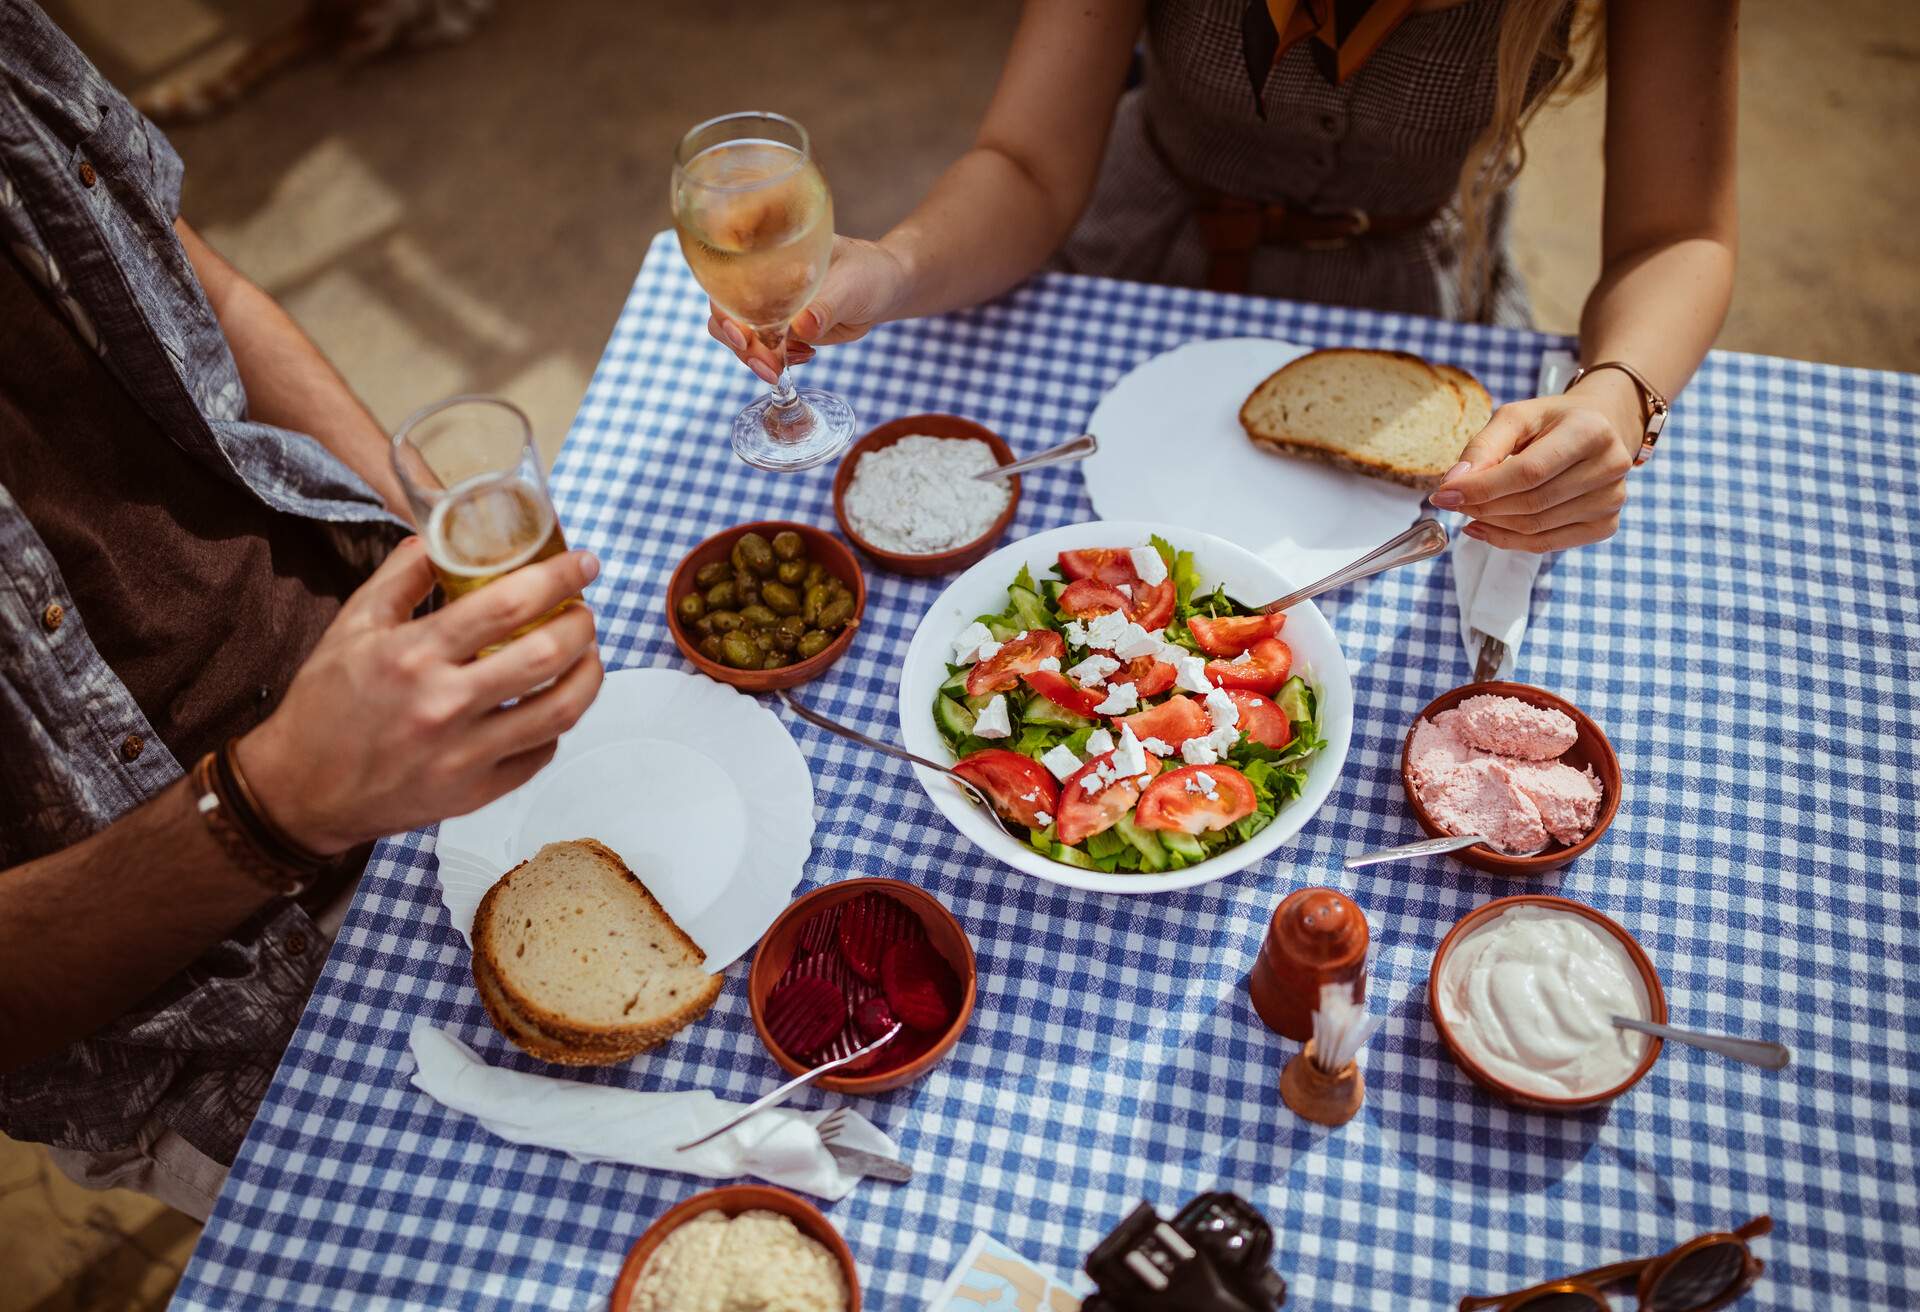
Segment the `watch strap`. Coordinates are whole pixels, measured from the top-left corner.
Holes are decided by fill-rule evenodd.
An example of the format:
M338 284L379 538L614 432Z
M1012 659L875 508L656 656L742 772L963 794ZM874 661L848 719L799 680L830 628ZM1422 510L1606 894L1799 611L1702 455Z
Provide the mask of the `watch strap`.
M1640 446L1632 462L1636 467L1645 464L1652 455L1670 412L1670 404L1666 397L1637 370L1623 361L1604 361L1579 367L1569 380L1564 391L1570 391L1587 375L1601 370L1612 369L1624 373L1632 380L1641 396L1644 425Z

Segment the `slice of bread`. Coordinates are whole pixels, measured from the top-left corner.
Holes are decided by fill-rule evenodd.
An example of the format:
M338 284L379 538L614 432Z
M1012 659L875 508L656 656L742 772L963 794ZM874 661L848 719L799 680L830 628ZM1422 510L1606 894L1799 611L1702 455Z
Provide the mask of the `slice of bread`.
M1462 447L1483 429L1491 417L1492 407L1491 397L1479 380L1466 371L1450 365L1437 364L1432 367L1462 395L1463 407L1460 429L1460 446Z
M481 999L496 1027L525 1051L543 1060L576 1065L603 1065L621 1061L658 1044L705 1013L721 991L722 979L703 970L704 955L614 852L592 839L550 844L506 874L482 897L473 926L473 971Z
M1459 435L1467 404L1464 391L1417 356L1399 352L1339 348L1310 352L1273 373L1253 390L1240 410L1240 421L1251 439L1270 448L1315 459L1418 488L1432 488L1456 460L1465 440Z

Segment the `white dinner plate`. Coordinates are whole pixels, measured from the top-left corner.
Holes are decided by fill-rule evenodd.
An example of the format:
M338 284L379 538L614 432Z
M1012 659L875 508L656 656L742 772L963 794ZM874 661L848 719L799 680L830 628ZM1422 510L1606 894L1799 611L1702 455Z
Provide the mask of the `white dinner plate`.
M1095 510L1102 518L1167 522L1226 538L1276 566L1299 584L1321 578L1369 551L1409 525L1421 511L1421 491L1256 447L1239 424L1239 408L1261 380L1309 349L1267 338L1229 338L1187 344L1146 361L1121 379L1100 402L1088 424L1101 449L1081 465Z
M617 852L705 954L709 973L722 971L754 944L788 904L810 854L814 825L813 789L806 761L778 718L752 698L705 677L660 667L611 672L590 709L561 740L554 760L523 787L468 815L444 822L439 831L442 897L453 925L468 941L477 904L498 876L549 842L592 837Z
M971 620L1005 609L1008 589L1023 564L1042 579L1064 549L1143 546L1156 533L1181 550L1191 550L1205 588L1224 584L1230 595L1251 605L1286 594L1299 580L1241 547L1212 535L1165 523L1097 521L1047 531L1003 547L958 577L938 599L918 626L902 665L900 717L903 743L911 751L937 762L953 759L932 718L933 698L946 677L952 641ZM1091 872L1052 860L1009 834L964 795L950 779L920 766L911 767L933 802L953 826L987 853L1025 872L1054 883L1091 891L1143 894L1186 888L1224 877L1263 860L1300 831L1332 791L1349 750L1354 697L1347 662L1330 625L1309 600L1291 608L1282 636L1294 653L1294 669L1318 690L1319 732L1328 745L1310 761L1304 792L1281 808L1273 822L1248 841L1182 870L1160 874Z

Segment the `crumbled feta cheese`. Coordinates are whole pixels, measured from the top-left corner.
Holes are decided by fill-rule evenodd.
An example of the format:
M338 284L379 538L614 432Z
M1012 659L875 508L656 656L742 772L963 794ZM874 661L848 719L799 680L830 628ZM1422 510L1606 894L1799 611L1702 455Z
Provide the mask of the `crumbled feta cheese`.
M1091 645L1085 624L1077 620L1068 620L1062 626L1063 633L1068 643L1077 648L1085 648Z
M1171 745L1156 737L1150 736L1141 740L1141 744L1144 749L1156 756L1164 758L1173 756L1175 750Z
M1083 791L1090 795L1098 792L1110 781L1102 776L1107 772L1103 770L1096 770L1082 777L1081 784Z
M1035 819L1039 827L1043 829L1051 825L1053 821L1052 816L1047 812L1043 810L1035 811Z
M1054 656L1047 656L1037 663L1035 670L1057 672L1061 671L1061 664L1059 658Z
M1081 767L1082 761L1065 744L1057 744L1041 756L1040 761L1057 779L1064 781Z
M1203 765L1214 764L1220 759L1211 736L1187 739L1181 746L1181 757L1187 765Z
M1242 652L1230 663L1237 666L1243 666L1252 663L1253 659L1250 649Z
M1200 656L1182 653L1174 662L1177 671L1176 686L1182 690L1205 694L1214 690L1214 686L1205 674L1206 661Z
M1020 800L1031 802L1036 802L1040 799L1040 795L1037 789L1034 789L1025 794L1021 795Z
M1110 732L1104 728L1100 728L1093 731L1088 737L1085 748L1089 758L1107 753L1113 750L1115 746L1115 742Z
M1105 699L1094 708L1095 712L1102 715L1123 715L1135 709L1139 703L1139 694L1136 686L1131 683L1120 683L1111 686Z
M1024 629L1016 634L1010 641L1018 642L1026 639L1029 635L1029 631Z
M1149 586L1156 586L1166 580L1168 573L1165 561L1156 547L1148 546L1131 548L1130 556L1134 569L1143 583Z
M1188 793L1200 795L1210 801L1218 799L1218 789L1213 777L1202 770L1188 777L1185 784L1185 789Z
M1004 695L996 694L982 710L978 712L973 729L974 736L986 739L1009 737L1011 731L1008 709Z
M992 634L983 623L976 621L965 627L953 640L951 665L967 664L979 658L977 653L981 647L994 643Z
M1239 708L1225 690L1218 688L1213 688L1206 694L1205 707L1215 730L1236 725L1239 721Z
M1092 647L1110 649L1132 629L1138 628L1122 614L1116 611L1104 613L1084 622L1087 644Z
M1003 648L1004 644L990 640L980 646L975 655L975 659L979 661L987 661L993 659Z
M1100 653L1094 653L1067 671L1068 676L1084 687L1098 687L1104 684L1107 678L1121 667L1121 663L1113 658Z
M1144 749L1131 727L1123 725L1120 740L1114 751L1111 767L1117 777L1133 776L1145 771L1147 763Z
M1125 632L1112 646L1115 656L1131 661L1140 657L1157 655L1161 642L1159 637L1130 622Z
M1133 595L1132 585L1122 582L1113 586L1126 598L1131 602Z
M1238 744L1241 732L1236 726L1218 726L1207 736L1219 757L1226 758Z

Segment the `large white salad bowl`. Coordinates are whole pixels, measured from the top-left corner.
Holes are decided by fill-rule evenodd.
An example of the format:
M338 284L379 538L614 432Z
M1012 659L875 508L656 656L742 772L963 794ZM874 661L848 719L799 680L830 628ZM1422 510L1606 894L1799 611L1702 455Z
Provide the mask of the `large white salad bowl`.
M1096 521L1043 532L1005 546L959 576L933 604L914 635L902 667L900 690L902 741L909 750L938 762L953 759L931 718L934 695L946 678L952 640L972 619L1005 609L1007 588L1024 564L1037 580L1046 577L1061 551L1080 548L1138 546L1157 533L1180 550L1192 551L1205 588L1223 584L1234 598L1254 606L1284 595L1300 583L1243 548L1208 534L1149 522ZM1294 669L1318 689L1319 730L1327 745L1310 763L1305 791L1282 807L1273 823L1248 841L1183 870L1164 873L1101 873L1058 863L1005 832L946 777L919 766L911 767L936 807L957 830L991 856L1043 880L1083 890L1131 894L1168 892L1217 880L1262 862L1301 830L1333 790L1349 751L1354 697L1347 662L1330 625L1310 600L1292 607L1282 636L1294 653Z

